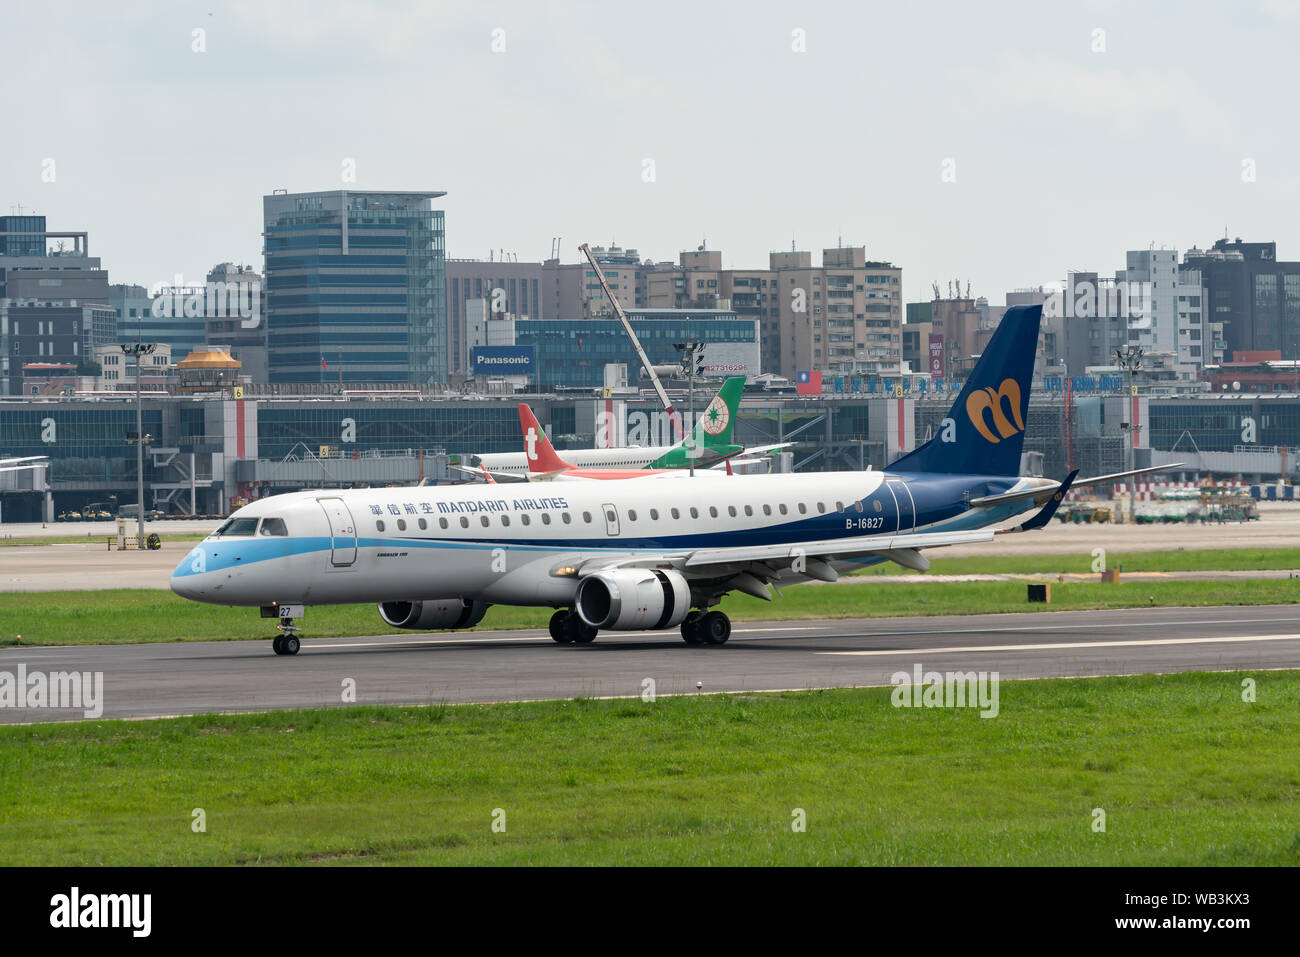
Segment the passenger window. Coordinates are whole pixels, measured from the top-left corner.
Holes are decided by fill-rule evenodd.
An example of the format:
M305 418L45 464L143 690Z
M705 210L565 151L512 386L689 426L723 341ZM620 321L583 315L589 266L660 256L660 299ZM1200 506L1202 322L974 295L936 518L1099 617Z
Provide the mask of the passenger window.
M716 518L718 517L718 512L716 507L710 505L709 512L711 517Z
M521 523L526 526L530 525L530 517L526 512L520 516Z
M698 519L699 517L698 509L695 507L690 507L690 514L692 519Z
M378 532L385 532L385 524L383 520L376 520L376 527Z
M675 520L680 519L680 514L679 510L674 506L671 510L671 517Z
M460 521L461 527L468 530L469 524L468 517L464 516L461 516Z
M418 521L418 525L421 530L427 530L427 522L425 518L420 518Z
M656 521L660 518L657 509L651 508L649 513L651 521Z
M843 502L837 500L836 505L836 511L841 513L845 511Z
M730 517L737 517L737 512L735 506L728 506L728 512Z
M567 511L561 513L562 521L565 524L570 524L572 520L571 516Z
M406 521L403 519L398 519L397 523L397 527L399 531L406 531Z
M261 523L260 534L264 536L288 536L287 528L283 519L277 518L264 518Z
M771 510L771 506L768 504L763 504L763 512L765 516L769 516L772 514Z
M788 509L786 504L782 503L778 506L780 515L784 515L788 514Z
M510 519L508 515L501 515L501 522L503 527L508 527L510 523Z
M826 507L825 503L819 502L817 503L818 513L826 513Z
M541 520L544 525L548 525L551 524L551 517L549 513L542 513Z
M636 521L637 515L636 510L628 510L628 517L629 521Z
M582 513L584 522L588 524L592 523L592 517L590 511L585 511Z
M745 505L744 508L745 515L748 517L752 517L753 513L752 507L748 505Z
M446 530L448 527L448 520L444 517L439 519L439 524L441 529Z
M480 521L481 519L481 525L486 528L490 525L489 517L486 515L482 515Z
M859 512L864 512L864 504L861 500L855 503L856 510ZM881 511L881 505L879 501L874 503L875 507L875 511Z
M798 504L798 509L801 514L806 514L807 510L806 504L802 502Z

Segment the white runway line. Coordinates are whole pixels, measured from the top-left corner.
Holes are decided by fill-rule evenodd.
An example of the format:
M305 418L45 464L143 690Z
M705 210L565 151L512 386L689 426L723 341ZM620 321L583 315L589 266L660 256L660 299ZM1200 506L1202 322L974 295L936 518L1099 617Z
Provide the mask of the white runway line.
M945 653L1043 650L1072 650L1084 651L1096 648L1114 647L1178 645L1205 643L1222 643L1300 640L1300 634L1294 635L1273 635L1160 639L1116 641L1033 644L994 645L986 646L956 646L936 648L916 648L897 650L879 650L818 652L814 654L858 656L888 656Z

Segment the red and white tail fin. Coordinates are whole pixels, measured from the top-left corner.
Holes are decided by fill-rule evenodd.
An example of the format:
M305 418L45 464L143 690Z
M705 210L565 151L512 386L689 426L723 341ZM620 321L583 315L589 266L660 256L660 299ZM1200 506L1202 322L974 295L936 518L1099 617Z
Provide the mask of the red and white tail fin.
M480 467L486 483L489 484L497 484L495 479L492 476L486 469L482 464Z
M528 469L529 473L554 472L572 469L572 465L560 459L527 403L520 403L518 407L522 432L523 432Z

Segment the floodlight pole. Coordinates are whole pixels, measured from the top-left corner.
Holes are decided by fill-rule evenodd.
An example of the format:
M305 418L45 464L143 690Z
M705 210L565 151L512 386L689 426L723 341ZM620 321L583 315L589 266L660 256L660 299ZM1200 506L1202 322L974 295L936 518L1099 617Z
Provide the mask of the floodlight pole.
M1133 471L1135 467L1135 446L1138 427L1136 401L1135 373L1141 370L1144 351L1141 347L1129 345L1126 351L1116 350L1116 357L1121 368L1125 370L1127 384L1125 400L1129 403L1128 417L1129 421L1126 465L1127 471ZM1134 477L1129 475L1130 521L1136 522L1136 493Z
M141 343L137 341L130 344L121 344L120 347L124 355L134 356L136 360L136 379L135 386L137 465L137 549L144 549L144 521L143 444L141 378L142 370L141 365L143 356L150 354L154 351L156 345Z

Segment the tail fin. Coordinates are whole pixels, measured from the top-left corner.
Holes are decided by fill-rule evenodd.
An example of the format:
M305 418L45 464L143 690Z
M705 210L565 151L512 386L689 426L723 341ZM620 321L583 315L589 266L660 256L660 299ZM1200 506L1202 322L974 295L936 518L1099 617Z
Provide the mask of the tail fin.
M1009 307L935 437L889 465L889 470L901 472L1018 475L1028 410L1042 305Z
M735 376L727 379L709 404L697 418L691 437L699 448L730 452L733 446L733 431L745 382L745 376Z
M526 403L519 403L518 408L522 432L524 436L526 458L529 473L536 473L562 471L573 467L558 456L531 409Z

